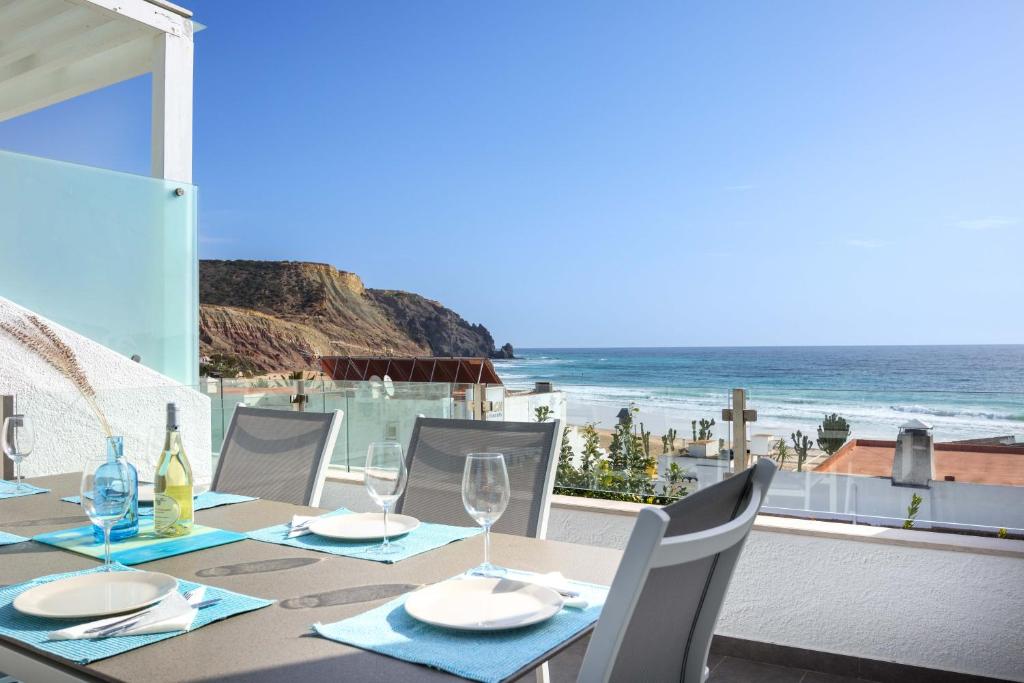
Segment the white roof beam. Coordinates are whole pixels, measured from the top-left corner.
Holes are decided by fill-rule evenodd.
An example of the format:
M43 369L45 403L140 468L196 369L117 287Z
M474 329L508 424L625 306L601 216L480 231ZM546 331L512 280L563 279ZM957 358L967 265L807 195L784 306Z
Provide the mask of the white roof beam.
M159 35L154 40L152 60L152 124L151 154L152 176L186 182L192 182L193 67L193 43L190 23L187 37L168 34Z
M145 35L151 35L140 30L126 27L116 20L110 20L91 29L82 31L69 40L42 47L37 51L18 60L0 68L0 83L4 83L5 87L11 87L19 78L37 78L41 75L60 69L93 55L99 54Z
M0 65L4 65L21 59L39 50L41 46L52 45L71 39L84 29L90 29L106 21L105 17L97 17L97 13L90 11L83 7L65 4L65 10L56 15L51 19L26 28L7 41L0 40Z
M62 0L15 0L9 4L0 7L0 50L9 41L17 37L28 28L43 23L67 9L67 4Z
M17 83L3 85L0 89L0 122L5 120L150 72L152 64L154 37L144 36L131 42L120 45L104 52L84 59L33 79L18 79Z
M152 172L154 176L191 183L192 166L193 68L193 24L190 13L166 0L0 0L0 122L151 71L152 77Z
M177 12L169 10L145 0L65 0L80 5L101 10L116 16L129 18L152 29L178 36L187 35L191 40L192 30L192 24L191 20Z

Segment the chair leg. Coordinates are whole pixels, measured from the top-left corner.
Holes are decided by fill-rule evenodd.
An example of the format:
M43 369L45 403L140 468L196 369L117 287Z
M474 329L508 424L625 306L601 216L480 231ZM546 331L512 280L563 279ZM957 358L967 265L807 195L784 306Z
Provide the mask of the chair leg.
M550 679L549 668L548 662L544 662L542 665L535 670L536 679L537 683L550 683Z

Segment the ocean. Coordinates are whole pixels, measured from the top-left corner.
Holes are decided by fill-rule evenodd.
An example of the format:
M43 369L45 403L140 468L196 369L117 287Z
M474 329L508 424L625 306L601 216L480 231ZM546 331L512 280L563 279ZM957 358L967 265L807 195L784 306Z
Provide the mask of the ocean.
M640 409L639 418L658 434L672 426L688 437L691 419L719 417L732 388L748 388L748 406L759 411L751 432L787 435L798 428L812 436L824 413L838 412L850 422L853 437L894 439L901 424L914 417L933 424L936 440L1018 435L1024 440L1024 345L878 346L687 348L542 348L516 349L518 359L494 361L499 375L509 388L527 388L537 381L551 381L568 395L568 420L575 425L592 420L611 427L618 409L633 404Z

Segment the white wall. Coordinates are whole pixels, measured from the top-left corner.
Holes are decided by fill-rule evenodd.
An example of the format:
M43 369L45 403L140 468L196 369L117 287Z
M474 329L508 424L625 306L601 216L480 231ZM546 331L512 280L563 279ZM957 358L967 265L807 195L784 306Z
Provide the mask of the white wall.
M1024 682L1024 558L968 552L754 529L735 572L716 632L727 636L879 660ZM548 539L623 549L632 530L635 516L602 512L596 504L581 510L579 502L554 504L549 520ZM322 505L364 511L376 509L361 484L330 481L325 490ZM927 532L888 530L887 534L932 535ZM826 525L841 530L849 525ZM627 508L631 506L611 503L613 507Z
M826 520L855 521L887 526L901 527L913 494L917 494L923 499L914 526L920 529L936 526L990 532L1003 528L1024 531L1024 487L940 481L932 481L928 488L894 486L889 478L808 471L804 472L782 470L777 472L765 502L765 510L776 514ZM659 469L663 472L672 461L699 478L698 488L703 488L719 482L730 473L728 460L660 456Z
M798 514L798 510L814 511L806 516L817 518L866 521L887 526L901 526L912 497L915 493L923 499L915 523L915 528L930 528L934 522L943 527L973 529L994 532L1000 528L1024 529L1024 487L940 481L932 481L928 488L894 486L889 478L807 472L778 471L765 502L766 509L783 514Z
M551 408L551 420L559 419L565 424L567 413L567 399L565 393L560 391L555 391L544 393L535 393L516 395L506 393L504 398L502 419L506 421L529 422L536 422L535 412L538 407L545 406Z
M180 426L186 451L190 459L197 484L206 485L211 479L211 453L210 405L207 397L113 351L54 323L46 321L73 350L97 394L98 401L114 432L124 437L126 457L138 468L141 478L151 479L163 442L167 401L178 403ZM0 331L0 394L16 395L17 410L33 418L36 434L35 450L23 463L24 475L29 476L80 471L83 458L105 454L104 436L97 419L71 383L32 352L26 350L5 332ZM0 319L9 321L25 315L27 311L0 296Z
M729 636L874 659L1024 682L1024 559L1020 558L754 530L743 551L716 632Z

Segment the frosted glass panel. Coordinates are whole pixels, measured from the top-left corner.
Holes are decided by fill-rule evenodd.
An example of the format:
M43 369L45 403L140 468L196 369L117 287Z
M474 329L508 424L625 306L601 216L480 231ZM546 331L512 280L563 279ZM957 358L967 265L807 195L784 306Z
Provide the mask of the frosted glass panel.
M0 151L0 295L125 355L139 355L144 365L184 383L196 384L198 368L198 325L196 191L193 185L104 170Z

